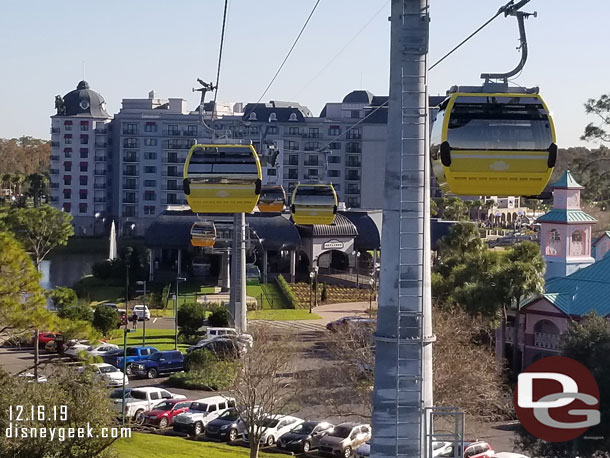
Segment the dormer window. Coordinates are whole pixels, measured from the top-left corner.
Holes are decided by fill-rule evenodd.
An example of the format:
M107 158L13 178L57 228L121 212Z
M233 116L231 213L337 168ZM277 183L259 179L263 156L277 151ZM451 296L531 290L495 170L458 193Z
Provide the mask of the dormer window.
M252 114L251 112L248 118L249 121L257 121L257 117L256 113L252 112Z
M296 113L291 113L289 119L290 122L294 122L298 121Z
M277 116L275 112L272 112L269 117L269 122L277 122Z

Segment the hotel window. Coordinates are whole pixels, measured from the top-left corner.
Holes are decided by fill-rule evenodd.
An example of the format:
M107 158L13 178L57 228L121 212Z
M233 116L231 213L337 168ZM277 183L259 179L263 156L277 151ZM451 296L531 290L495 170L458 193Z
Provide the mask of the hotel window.
M63 211L66 212L70 212L71 210L71 203L67 202L63 204Z
M145 132L157 132L157 126L155 122L146 122L145 127Z
M157 139L151 138L146 138L144 142L145 146L156 146L157 144Z
M154 160L158 157L157 156L156 152L145 152L144 155L144 159L147 160Z
M147 173L156 173L156 167L154 166L145 166L144 168L144 172Z
M87 172L88 170L88 163L86 162L80 162L80 172Z
M87 121L81 121L80 124L80 130L83 131L88 131L89 129L89 122Z
M145 206L144 209L144 214L147 215L154 215L155 213L155 206Z
M64 169L66 172L70 172L72 170L71 168L72 164L71 161L67 161L65 162L64 163Z
M67 131L71 131L72 129L72 121L65 121L64 124L64 130Z
M64 148L64 154L65 158L71 158L72 152L72 148Z
M64 175L63 179L64 183L64 186L70 186L71 184L71 176L69 175Z
M88 144L88 140L89 138L88 134L81 134L80 137L80 144Z
M87 213L87 204L85 203L79 203L79 213Z
M83 189L79 190L79 196L80 200L86 200L87 198L88 191L86 189Z
M80 178L80 185L85 186L88 184L88 176L84 175L82 175L78 178Z
M152 201L156 200L156 196L154 191L148 191L148 190L144 192L144 200L147 201Z
M70 134L65 134L64 137L64 143L67 144L72 144L72 135Z
M144 180L144 187L156 187L156 180Z
M88 149L86 148L80 148L80 157L81 159L85 159L88 158Z
M69 189L63 189L64 199L68 200L71 199L71 190Z

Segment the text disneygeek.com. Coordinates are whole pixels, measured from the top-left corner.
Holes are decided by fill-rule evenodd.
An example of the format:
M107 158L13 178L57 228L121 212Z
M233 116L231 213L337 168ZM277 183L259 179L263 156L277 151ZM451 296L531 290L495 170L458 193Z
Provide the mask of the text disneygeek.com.
M82 438L131 438L131 428L123 427L101 428L97 432L88 424L82 427L26 427L17 424L9 423L9 427L5 428L4 433L6 438L13 439L41 438L45 439L63 441L67 439Z

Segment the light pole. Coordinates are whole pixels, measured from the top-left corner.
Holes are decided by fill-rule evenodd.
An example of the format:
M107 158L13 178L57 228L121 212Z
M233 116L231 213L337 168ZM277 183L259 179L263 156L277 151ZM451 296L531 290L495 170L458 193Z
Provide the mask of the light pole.
M311 315L312 311L312 293L314 286L314 282L315 272L312 270L310 273L310 286L309 305L309 312Z
M146 285L147 287L146 281L138 281L137 280L136 285L143 285L143 294L144 298L143 302L144 308L143 315L144 313L143 320L143 335L142 346L145 346L146 326Z
M177 350L178 336L178 319L177 312L178 308L179 288L179 282L183 282L187 279L183 277L177 277L176 280L176 291L174 304L175 330L175 348L173 349Z
M355 262L356 278L357 288L359 288L359 258L361 254L360 252L354 251L352 253L355 257Z
M315 275L314 280L314 307L317 307L317 301L318 301L317 297L317 293L318 277L319 268L316 264L316 266L314 266L314 271ZM317 264L317 260L316 258L316 262Z
M123 363L123 369L122 398L122 425L125 426L125 392L126 372L126 368L127 362L126 358L127 354L126 349L126 338L127 334L131 332L126 326L124 329L124 340Z
M132 247L127 247L125 250L125 261L126 275L125 298L125 310L127 317L125 324L125 327L127 330L129 318L128 308L129 284L129 276L130 258L133 250Z
M369 315L372 315L372 299L375 282L374 278L370 278L369 281L370 288L369 301Z

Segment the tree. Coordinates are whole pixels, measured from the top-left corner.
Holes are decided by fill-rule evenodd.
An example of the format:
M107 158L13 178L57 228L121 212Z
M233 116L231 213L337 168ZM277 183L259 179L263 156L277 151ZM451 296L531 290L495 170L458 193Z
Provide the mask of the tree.
M205 320L206 313L203 305L195 302L183 303L178 309L178 314L177 318L179 323L180 333L187 337L195 336L197 332L203 325Z
M514 308L515 312L515 318L513 324L513 346L512 365L513 371L517 370L519 362L518 357L518 338L520 318L520 302L529 296L541 294L544 289L544 280L545 262L541 255L539 246L535 242L525 241L516 245L507 252L506 257L507 262L504 268L498 271L494 282L500 297L505 298L502 302L503 309L502 324L502 339L505 335L505 327L509 309Z
M87 302L78 302L64 308L58 313L59 317L67 319L73 321L82 321L92 323L94 316L94 312L91 307Z
M30 258L11 234L4 232L0 232L0 280L0 335L10 331L26 329L32 326L44 327L52 322L52 316L44 307L46 303L42 289L39 284L40 274L35 268Z
M254 341L253 347L246 352L238 362L237 376L229 392L236 400L236 404L242 408L241 416L247 426L251 458L258 458L260 439L267 429L265 420L269 414L284 414L295 397L297 387L286 376L294 371L293 360L296 350L294 346L294 342L287 337L270 336L267 330L262 327L257 327L253 333Z
M443 218L448 220L463 221L469 219L469 207L467 203L461 199L457 197L451 197L447 199L447 203L443 210Z
M437 262L441 262L445 259L456 257L463 257L466 253L470 253L483 250L484 246L484 242L481 238L478 228L473 224L464 222L453 225L448 234L441 238L438 244L437 257Z
M223 306L213 308L211 313L208 318L208 325L214 327L227 327L229 323L229 312L227 308Z
M116 311L111 307L104 305L98 305L95 310L93 314L93 326L105 336L109 335L110 331L117 328L120 320L118 315Z
M66 245L68 238L74 234L74 230L71 222L73 217L68 213L63 212L48 205L44 205L38 208L30 208L14 209L6 216L4 220L8 228L22 244L26 251L32 254L35 264L37 268L51 250L58 246Z
M22 377L10 376L0 368L0 384L2 391L0 398L0 431L0 458L25 457L51 457L98 458L115 456L109 448L116 439L111 437L105 438L100 433L104 427L109 433L116 424L115 420L116 414L108 397L108 392L102 380L90 371L79 372L73 368L66 367L56 369L53 377L46 383L30 383ZM35 414L32 419L26 414L19 423L9 417L9 408L24 403L46 413L44 420L39 421ZM44 426L47 432L47 437L15 437L15 428L37 428L40 432ZM68 437L67 428L81 429L86 432L88 427L92 429L92 437L76 435ZM51 441L49 432L52 428L58 434ZM64 434L64 440L59 440L60 434Z
M566 332L562 335L560 344L562 355L576 360L588 368L597 382L600 392L600 413L601 423L587 430L586 435L601 438L601 440L576 440L571 442L553 443L544 442L531 436L523 429L519 430L518 443L523 450L530 452L533 456L577 456L572 454L567 455L565 451L576 452L580 456L604 456L594 454L610 449L610 405L607 401L610 397L610 326L606 318L593 313L588 315L580 322L572 322Z
M55 289L46 291L46 296L51 299L55 308L60 312L66 307L74 305L78 302L78 297L76 293L73 289L66 287L56 287Z
M48 178L44 174L38 173L34 173L27 176L27 181L29 185L28 195L33 196L34 206L36 208L40 206L41 197L44 195L47 189L49 182Z

